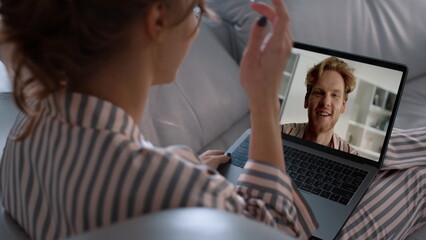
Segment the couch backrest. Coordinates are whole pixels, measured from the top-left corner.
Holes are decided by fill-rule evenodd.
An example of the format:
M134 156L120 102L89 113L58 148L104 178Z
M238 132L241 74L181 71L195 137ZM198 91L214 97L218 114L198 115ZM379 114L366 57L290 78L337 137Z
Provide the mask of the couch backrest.
M212 24L205 20L199 34L182 66L175 82L165 85L152 87L141 125L143 134L156 146L165 146L177 144L190 146L196 152L201 149L226 131L249 111L246 96L239 82L239 66L230 53L232 46L228 45L229 32L226 27L226 22L221 23L222 27L216 23Z
M292 32L296 41L340 50L401 63L408 65L409 69L408 80L414 80L426 75L426 49L424 45L426 41L426 2L422 0L377 0L371 1L337 0L284 0L288 9L291 19ZM238 54L242 53L247 40L252 21L260 16L250 8L247 0L212 0L211 5L222 17L235 26L236 33ZM258 0L269 4L271 0Z

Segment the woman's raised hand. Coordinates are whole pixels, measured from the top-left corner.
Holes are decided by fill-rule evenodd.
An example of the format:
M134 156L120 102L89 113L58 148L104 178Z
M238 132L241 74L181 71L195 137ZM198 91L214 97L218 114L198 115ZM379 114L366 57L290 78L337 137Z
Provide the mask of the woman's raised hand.
M279 122L279 113L278 94L283 71L288 59L293 44L289 21L289 16L285 7L281 0L272 0L274 8L262 3L251 3L252 8L264 17L261 18L253 24L251 35L240 66L240 81L248 96L251 114L251 138L250 143L249 158L274 165L285 171L284 157ZM267 19L271 24L271 32L265 36L267 29Z
M253 24L250 38L242 59L241 66L241 83L248 95L250 104L269 104L264 101L277 101L278 92L283 71L287 63L287 60L293 44L292 36L289 21L289 16L285 7L281 0L271 0L275 8L273 8L264 3L251 2L252 9L264 16ZM271 24L271 32L266 35L268 19Z

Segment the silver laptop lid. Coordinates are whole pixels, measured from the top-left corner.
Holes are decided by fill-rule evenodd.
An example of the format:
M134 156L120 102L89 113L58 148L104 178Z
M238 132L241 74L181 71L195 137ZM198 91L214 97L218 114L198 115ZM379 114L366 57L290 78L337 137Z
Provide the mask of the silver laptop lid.
M390 137L408 70L404 65L313 46L295 42L288 64L284 73L280 92L281 110L281 124L285 124L286 133L284 136L322 150L331 151L343 157L381 167ZM334 87L333 76L324 77L327 80L316 81L322 84L314 84L314 88L309 95L305 83L308 71L316 65L331 57L335 57L347 64L351 68L356 79L356 86L353 91L349 93L346 101L340 90L341 86ZM334 132L332 140L328 146L301 139L307 135L311 136L329 130L331 125L333 133ZM335 100L338 98L343 99L339 102Z

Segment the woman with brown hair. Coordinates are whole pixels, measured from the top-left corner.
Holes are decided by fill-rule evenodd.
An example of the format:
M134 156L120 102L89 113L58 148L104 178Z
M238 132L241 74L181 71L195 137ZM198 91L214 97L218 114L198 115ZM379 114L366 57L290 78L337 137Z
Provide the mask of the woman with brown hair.
M231 185L215 171L216 165L230 160L217 151L209 151L198 158L189 149L178 147L159 148L153 146L143 138L136 123L140 122L150 86L172 82L184 57L197 34L201 15L212 15L202 0L69 0L65 1L47 0L0 0L2 18L1 41L13 45L12 59L14 98L22 111L8 137L0 168L0 187L2 202L6 210L33 239L52 239L63 238L136 216L169 208L200 206L215 208L246 216L280 228L300 238L307 238L316 228L316 223L285 171L278 119L279 109L276 97L282 73L292 45L288 16L285 8L280 0L273 0L274 8L262 3L251 3L252 8L263 16L253 25L250 41L241 64L241 84L247 93L251 111L252 132L249 161L246 165L247 172L241 176L238 186ZM271 22L273 31L265 38L267 20Z

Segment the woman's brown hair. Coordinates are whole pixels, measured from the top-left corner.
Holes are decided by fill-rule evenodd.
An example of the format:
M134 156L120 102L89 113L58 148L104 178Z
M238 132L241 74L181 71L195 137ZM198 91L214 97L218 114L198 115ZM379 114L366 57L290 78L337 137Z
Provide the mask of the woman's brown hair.
M171 0L25 0L0 0L0 13L2 17L1 43L13 43L12 61L14 97L16 103L20 110L29 116L30 121L18 140L24 139L32 131L42 100L52 93L67 87L70 81L83 81L85 77L96 71L102 61L116 50L126 39L130 24L154 3L161 3L176 13L174 20L175 25L181 24L198 3L203 14L204 10L204 0L194 0L189 9L183 9L181 1ZM33 103L30 108L29 99Z

